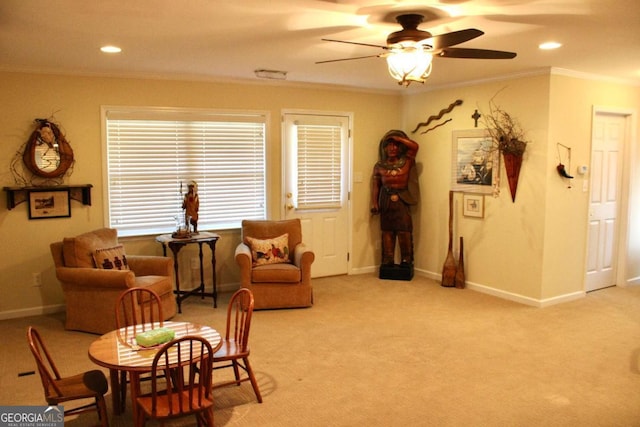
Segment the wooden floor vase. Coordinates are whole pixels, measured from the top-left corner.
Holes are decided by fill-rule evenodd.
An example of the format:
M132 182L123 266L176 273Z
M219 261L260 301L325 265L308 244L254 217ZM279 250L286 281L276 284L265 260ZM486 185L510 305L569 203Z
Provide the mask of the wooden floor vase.
M459 252L458 263L455 276L455 287L461 289L465 288L466 279L464 269L465 271L464 262L464 249L463 238L464 237L460 236L459 241Z

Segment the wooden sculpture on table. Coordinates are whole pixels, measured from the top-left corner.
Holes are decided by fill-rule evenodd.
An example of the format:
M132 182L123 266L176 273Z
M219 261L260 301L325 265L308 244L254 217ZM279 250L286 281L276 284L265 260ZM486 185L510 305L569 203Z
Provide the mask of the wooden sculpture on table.
M199 207L199 197L197 191L197 184L195 181L191 181L188 185L188 192L185 194L182 207L185 211L185 224L189 229L189 225L193 227L193 233L197 234L198 215Z
M182 199L182 216L176 216L177 227L176 231L172 234L172 238L177 238L186 239L191 238L194 234L198 234L197 228L198 222L199 200L197 189L197 183L194 181L190 181L188 185L188 191L184 195ZM182 194L182 183L180 183L180 194Z
M379 144L379 160L374 167L372 181L372 206L371 211L374 215L379 214L382 237L382 258L379 275L383 279L410 280L413 276L414 255L413 250L412 221L410 207L418 202L419 195L417 175L415 169L415 159L419 145L400 130L391 130L384 135ZM396 240L399 244L401 257L400 264L395 264L395 256Z

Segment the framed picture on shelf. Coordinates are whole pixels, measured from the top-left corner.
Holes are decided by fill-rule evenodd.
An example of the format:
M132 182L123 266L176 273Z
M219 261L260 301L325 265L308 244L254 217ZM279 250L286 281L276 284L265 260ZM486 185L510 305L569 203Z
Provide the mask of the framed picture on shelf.
M499 182L499 151L493 147L492 140L485 129L453 131L452 136L452 166L451 189L455 191L486 194L494 193L494 188Z
M30 190L28 199L29 209L29 219L41 219L67 217L71 217L70 200L70 196L68 188L63 190Z
M467 217L484 218L484 195L480 194L474 194L465 193L463 196L463 215Z

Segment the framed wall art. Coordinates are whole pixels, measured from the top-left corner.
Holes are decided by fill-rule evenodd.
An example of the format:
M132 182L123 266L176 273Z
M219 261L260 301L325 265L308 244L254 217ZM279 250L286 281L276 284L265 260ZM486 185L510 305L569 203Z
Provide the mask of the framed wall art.
M463 196L463 206L462 210L465 217L484 218L484 195L480 194L474 194L464 193Z
M487 194L493 193L499 182L499 152L493 146L491 137L485 129L453 131L452 136L452 168L451 187L453 191Z
M29 209L29 219L41 219L50 218L71 217L69 188L62 190L30 190L28 199Z

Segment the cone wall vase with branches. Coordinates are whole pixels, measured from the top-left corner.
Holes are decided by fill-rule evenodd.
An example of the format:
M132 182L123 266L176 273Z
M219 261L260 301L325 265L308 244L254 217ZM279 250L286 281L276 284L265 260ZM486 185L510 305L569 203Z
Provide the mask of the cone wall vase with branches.
M518 184L519 175L522 163L523 158L522 154L507 152L503 152L503 159L507 176L508 183L512 200L514 203Z
M486 128L494 143L494 148L498 150L502 154L508 181L512 202L515 202L515 197L524 153L528 143L525 139L525 133L517 119L504 110L497 106L492 99L489 104L490 108L489 112L485 117L485 122Z

